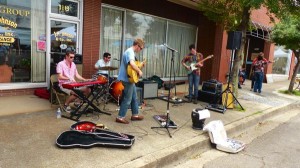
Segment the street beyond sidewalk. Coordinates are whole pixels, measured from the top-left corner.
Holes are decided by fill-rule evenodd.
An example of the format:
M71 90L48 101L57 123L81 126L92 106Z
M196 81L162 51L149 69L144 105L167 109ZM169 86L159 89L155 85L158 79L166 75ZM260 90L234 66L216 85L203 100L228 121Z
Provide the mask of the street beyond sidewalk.
M38 99L31 96L26 97L16 96L12 99L3 97L0 98L0 105L5 108L1 110L0 125L1 129L0 133L0 143L1 147L0 154L0 167L6 168L7 167L162 167L172 162L206 150L210 149L209 140L207 133L199 130L192 129L191 113L194 108L205 108L207 104L202 102L197 104L188 103L184 103L177 105L170 104L170 118L178 125L177 129L169 129L173 138L170 138L165 128L159 129L150 129L154 126L159 126L157 122L153 119L153 115L161 115L166 113L167 109L167 102L157 99L145 99L146 105L140 112L146 118L142 121L131 122L128 126L114 122L117 115L117 106L110 102L106 107L106 111L112 114L111 116L105 115L97 115L90 117L81 117L80 119L104 124L112 131L130 134L135 136L135 142L130 149L120 149L114 148L96 147L88 149L60 149L55 144L56 138L64 131L69 130L74 121L62 118L56 119L56 107L51 108L50 103L46 100ZM229 136L234 134L264 119L282 112L286 109L296 107L294 103L300 99L292 96L287 96L277 93L277 89L287 89L289 81L280 82L263 85L263 91L261 95L256 94L250 91L250 81L247 82L239 92L238 100L246 110L240 111L233 109L228 109L224 114L211 111L211 117L205 121L207 123L212 120L222 120L225 126ZM177 97L184 97L187 91L187 85L177 85ZM42 103L41 111L38 112L36 103ZM130 112L129 110L126 117L130 118ZM33 101L28 103L28 99ZM44 110L45 105L48 109Z

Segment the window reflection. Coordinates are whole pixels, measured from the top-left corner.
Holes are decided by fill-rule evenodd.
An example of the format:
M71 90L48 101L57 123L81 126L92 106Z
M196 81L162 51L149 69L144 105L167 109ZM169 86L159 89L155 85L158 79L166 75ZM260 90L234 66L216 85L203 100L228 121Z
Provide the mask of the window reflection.
M0 83L33 82L45 82L45 46L45 26L46 0L24 0L22 1L14 0L8 1L1 1L0 6L1 15L0 16Z
M65 52L67 48L71 49L75 51L76 51L77 35L77 24L73 23L62 22L58 21L51 21L51 52Z

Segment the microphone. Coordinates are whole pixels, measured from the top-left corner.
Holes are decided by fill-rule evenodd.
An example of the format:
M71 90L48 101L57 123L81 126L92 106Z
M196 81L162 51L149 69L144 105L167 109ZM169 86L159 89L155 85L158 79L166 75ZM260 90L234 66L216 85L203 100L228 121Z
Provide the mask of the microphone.
M171 50L171 51L178 52L178 51L170 47L166 44L162 44L167 48Z

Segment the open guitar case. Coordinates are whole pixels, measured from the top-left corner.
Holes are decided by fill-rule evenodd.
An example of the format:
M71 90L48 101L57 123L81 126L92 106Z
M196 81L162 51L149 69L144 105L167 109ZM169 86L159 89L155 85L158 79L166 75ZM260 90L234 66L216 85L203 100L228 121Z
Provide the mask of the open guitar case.
M131 135L127 134L119 133L104 129L98 128L97 128L95 123L88 121L81 121L72 125L70 130L64 132L59 135L56 141L56 145L61 148L81 148L102 147L125 148L130 148L133 144L135 140L135 137Z

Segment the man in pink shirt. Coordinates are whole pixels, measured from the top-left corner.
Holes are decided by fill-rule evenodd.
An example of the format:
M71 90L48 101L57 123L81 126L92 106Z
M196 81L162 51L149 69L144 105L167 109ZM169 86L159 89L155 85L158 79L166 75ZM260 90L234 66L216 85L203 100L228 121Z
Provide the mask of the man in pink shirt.
M76 79L84 81L88 80L84 78L78 73L75 63L73 62L75 55L76 54L72 51L67 51L65 57L65 59L59 62L56 69L58 76L59 85L60 89L69 95L70 95L66 101L65 100L64 109L65 111L70 113L71 111L71 109L69 105L72 102L78 97L75 93L75 92L69 89L66 89L61 86L65 83L76 82L75 78ZM90 88L86 87L83 87L79 88L86 96L91 92Z

